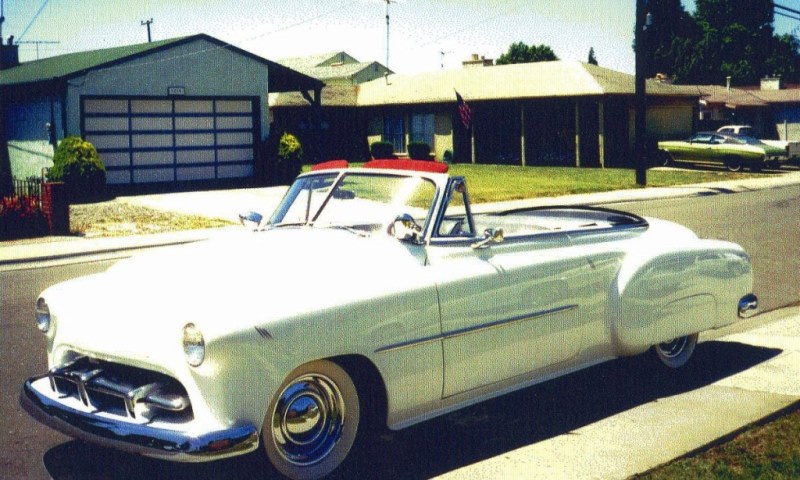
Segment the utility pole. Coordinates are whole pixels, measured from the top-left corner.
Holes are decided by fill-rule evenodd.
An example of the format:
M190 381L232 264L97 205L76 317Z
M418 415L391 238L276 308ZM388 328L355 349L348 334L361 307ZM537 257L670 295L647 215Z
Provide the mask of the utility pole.
M396 3L396 0L384 0L386 4L386 17L385 15L386 23L386 67L389 68L389 57L390 35L390 21L389 8L391 3Z
M635 113L634 136L634 156L636 176L636 185L646 186L646 84L645 80L646 74L645 64L646 60L646 33L648 16L645 9L648 0L636 0L635 47Z
M153 22L153 18L149 18L151 19L145 21L141 21L141 25L147 27L147 29L148 43L152 42L151 35L151 30L150 26Z

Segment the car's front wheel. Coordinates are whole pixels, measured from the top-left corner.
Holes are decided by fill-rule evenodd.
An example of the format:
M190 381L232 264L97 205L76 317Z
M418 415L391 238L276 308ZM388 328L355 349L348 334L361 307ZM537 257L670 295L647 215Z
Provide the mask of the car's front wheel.
M698 334L694 334L686 336L679 337L667 342L660 343L653 346L652 351L658 361L665 366L671 369L683 367L690 359L695 349L698 338Z
M295 369L280 387L267 412L261 434L263 446L270 462L280 473L292 479L316 479L328 475L342 463L354 445L359 426L360 412L359 398L354 382L345 370L334 362L322 360L309 363Z

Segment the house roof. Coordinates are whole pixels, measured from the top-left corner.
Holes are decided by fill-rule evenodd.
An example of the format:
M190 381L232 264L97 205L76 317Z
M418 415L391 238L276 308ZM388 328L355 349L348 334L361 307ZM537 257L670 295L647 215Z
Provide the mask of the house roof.
M338 60L339 58L348 59L352 59L351 56L342 51L332 51L323 53L299 57L289 57L276 60L279 63L290 68L300 71L319 67L335 58Z
M446 70L409 75L392 75L385 79L377 79L361 84L358 96L358 105L414 104L423 103L441 103L454 101L456 90L468 101L537 98L615 95L631 95L635 93L635 78L631 75L576 61L552 61L532 63ZM666 96L698 96L697 90L658 82L654 80L647 83L647 95Z
M723 105L730 108L741 107L763 107L769 104L754 94L755 92L740 89L714 85L697 85L695 86L686 86L686 88L696 88L703 101L712 105Z
M800 103L800 88L785 88L787 89L775 90L766 90L750 91L751 94L770 104L781 103Z
M322 86L322 82L279 64L260 57L205 34L194 35L147 43L65 54L25 63L0 71L0 86L7 86L43 83L57 79L62 80L80 76L91 70L107 67L180 45L200 40L205 40L218 46L245 56L255 61L265 64L270 68L269 83L269 91L290 91L300 89L311 89Z
M357 105L358 86L350 84L333 84L324 86L321 92L321 100L320 104L324 107L353 107ZM309 106L308 101L298 92L285 92L269 96L270 107L300 107Z

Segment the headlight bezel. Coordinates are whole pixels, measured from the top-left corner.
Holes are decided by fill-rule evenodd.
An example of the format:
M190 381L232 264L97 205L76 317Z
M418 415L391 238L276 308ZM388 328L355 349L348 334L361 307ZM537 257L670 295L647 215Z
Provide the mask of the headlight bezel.
M193 367L199 367L205 359L205 341L202 333L198 327L193 323L189 322L183 327L182 336L182 345L185 358L188 364Z
M35 319L37 328L43 333L46 334L51 331L53 324L52 314L48 305L44 297L39 297L36 302L35 309Z

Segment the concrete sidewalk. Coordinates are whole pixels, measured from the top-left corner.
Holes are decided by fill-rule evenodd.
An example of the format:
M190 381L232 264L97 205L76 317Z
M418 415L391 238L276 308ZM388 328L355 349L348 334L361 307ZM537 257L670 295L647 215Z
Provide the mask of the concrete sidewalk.
M22 265L29 262L51 261L92 255L129 252L136 249L179 244L203 240L225 233L234 227L225 228L103 238L57 237L0 242L0 268ZM551 205L610 205L621 203L648 200L735 193L789 186L800 186L800 171L794 171L751 179L669 187L659 187L572 195L550 198L545 197L532 199L473 205L473 212L478 213ZM115 201L164 211L204 216L238 222L238 213L253 210L269 216L288 188L286 187L261 188L118 197Z
M678 394L656 399L574 430L447 473L436 478L445 480L476 479L624 479L731 438L751 425L797 407L800 399L800 316L798 306L756 316L752 319L762 326L745 332L714 338L715 331L701 335L701 341L715 340L723 351L742 350L760 352L766 360L706 385Z

